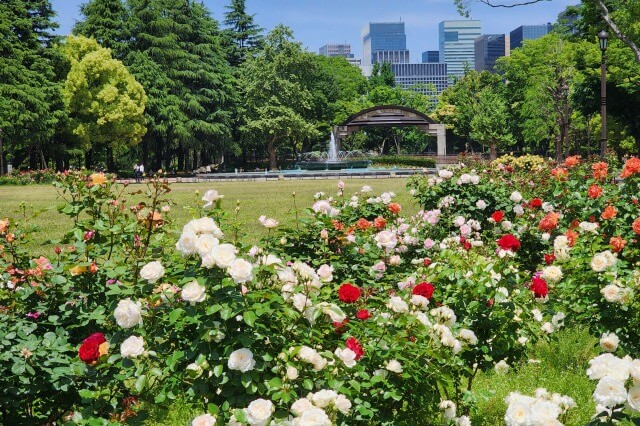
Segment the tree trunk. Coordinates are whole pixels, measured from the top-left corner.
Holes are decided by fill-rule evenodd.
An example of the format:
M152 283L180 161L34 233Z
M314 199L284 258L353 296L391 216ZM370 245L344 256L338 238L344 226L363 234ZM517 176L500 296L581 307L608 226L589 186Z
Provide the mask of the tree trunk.
M177 165L178 170L183 171L185 167L185 151L187 151L183 148L182 144L180 144L178 154L178 167Z
M268 153L269 165L269 169L273 171L277 169L277 165L276 144L276 138L274 137L270 139L267 147Z
M489 147L490 147L490 160L492 161L497 159L497 144L495 143L491 143Z
M112 147L108 146L107 147L107 171L113 174L116 170L115 169L115 163L114 158L113 151Z
M555 149L555 157L556 161L558 164L562 163L563 159L563 142L564 136L561 132L556 138Z

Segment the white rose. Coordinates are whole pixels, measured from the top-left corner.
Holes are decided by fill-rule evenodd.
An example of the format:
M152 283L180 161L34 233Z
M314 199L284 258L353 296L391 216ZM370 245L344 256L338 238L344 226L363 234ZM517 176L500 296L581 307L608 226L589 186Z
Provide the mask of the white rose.
M120 351L123 358L135 358L144 354L144 338L135 336L131 336L124 340L121 345Z
M231 244L220 244L212 248L211 252L211 256L215 263L219 268L228 268L236 258L236 248Z
M443 400L438 405L439 409L443 411L443 415L444 419L448 421L453 419L456 415L456 406L454 402L450 400Z
M609 284L602 289L601 292L606 300L611 303L618 302L622 301L622 293L621 288L614 284Z
M550 265L550 266L545 267L542 272L542 278L551 282L555 283L559 281L564 276L560 267L554 265Z
M141 306L140 302L134 302L129 298L121 300L114 311L114 316L117 324L123 328L132 328L139 325L142 325L143 322L141 314Z
M201 218L192 220L183 228L183 232L187 231L192 232L196 234L210 234L217 238L222 238L223 234L213 219L209 217L203 217Z
M253 278L253 265L249 262L245 260L240 258L235 258L231 263L227 271L236 283L245 283L251 281Z
M463 415L455 420L455 425L458 426L472 426L469 416Z
M298 369L292 366L287 366L286 375L287 379L290 380L295 380L298 378L299 372L298 374Z
M525 403L521 402L514 402L509 405L504 418L506 426L522 426L530 424L529 420L531 413L529 405Z
M443 169L438 171L438 176L443 179L450 179L452 176L453 178L453 172L450 171L445 169Z
M388 362L385 367L388 370L392 372L400 374L404 371L400 362L394 359Z
M531 415L530 420L531 424L539 425L547 425L557 419L561 412L560 407L552 402L543 400L541 401L536 401L531 407Z
M408 310L408 304L401 298L397 296L392 296L389 300L387 307L394 311L394 312L399 313L407 312Z
M272 218L265 218L267 217L263 215L261 216L260 216L258 220L265 228L270 229L277 227L279 224L279 222Z
M465 218L461 216L456 216L458 217L454 218L453 223L454 226L459 228L460 227L464 224L466 223L466 222Z
M330 405L337 398L338 394L334 391L330 389L324 389L317 392L313 395L311 399L314 405L320 408L324 408Z
M391 255L389 259L389 264L392 266L397 266L401 264L402 262L402 260L400 256L398 255Z
M235 351L231 353L229 357L228 364L229 369L234 370L238 370L242 372L246 372L252 370L254 367L256 362L253 358L253 353L248 349L244 348Z
M247 418L249 425L256 426L263 426L267 425L271 416L275 410L275 407L271 401L262 399L257 399L249 404L246 410Z
M299 416L300 416L306 411L314 407L312 403L309 399L305 398L301 398L294 402L291 407L291 411L294 415Z
M640 385L640 359L634 359L630 364L630 374L633 379L635 385Z
M596 272L601 272L605 270L609 265L608 258L601 253L599 253L594 256L590 264L592 269Z
M298 311L302 312L308 307L312 306L312 304L308 296L304 294L300 293L295 293L292 298L292 302L294 306Z
M348 348L337 348L334 353L340 359L341 359L347 368L353 368L356 364L356 353Z
M429 301L426 297L418 295L413 295L411 298L411 303L416 306L418 307L425 308L429 305Z
M207 203L202 208L206 208L210 206L215 202L224 198L224 195L220 195L216 190L207 190L202 198L202 201L204 201Z
M177 250L181 252L184 255L190 255L196 253L196 242L198 237L195 233L186 231L182 233L178 241L175 246Z
M301 416L293 421L294 426L330 426L333 424L325 411L320 408L313 407L303 412Z
M313 204L312 209L317 213L326 214L330 214L332 210L332 206L331 205L328 201L324 200L319 200Z
M555 329L554 325L550 322L545 322L541 327L542 330L548 334L554 333Z
M600 379L593 394L594 399L596 403L601 404L609 408L612 408L626 401L627 399L627 392L623 382L607 376Z
M487 205L487 203L483 200L478 200L476 203L476 207L481 210L482 210L486 209Z
M193 305L198 302L203 302L206 297L206 287L202 286L195 280L194 280L182 287L181 295L182 299L187 302Z
M519 203L521 202L523 197L522 196L518 191L514 191L510 196L510 200L515 203Z
M466 329L461 329L458 334L459 338L465 341L470 345L475 345L478 343L478 339L474 332L472 330Z
M502 360L495 364L494 368L497 373L502 374L506 374L508 371L510 367L508 363L504 360Z
M352 406L351 402L345 395L339 394L334 401L335 406L342 414L347 415L348 415Z
M204 371L202 367L195 363L190 363L186 368L188 376L192 378L196 378L200 377L203 373L203 371Z
M335 269L331 266L326 264L322 264L319 268L318 267L317 274L322 282L330 282L334 279L332 274L334 270Z
M219 240L210 234L201 234L197 239L195 245L195 249L201 257L203 257L211 253L213 247L219 244Z
M385 231L378 232L374 238L379 248L383 248L388 251L389 251L396 247L397 243L397 237L395 233L391 231Z
M640 386L636 385L636 386L631 387L628 392L627 401L628 404L631 409L637 412L640 412Z
M534 308L531 312L534 319L539 322L542 322L543 318L542 314L540 310L536 308Z
M362 187L361 190L362 193L367 193L372 191L373 190L371 186L366 185Z
M521 204L516 204L518 205L514 206L513 211L518 216L522 216L524 213L524 209Z
M140 271L140 276L151 283L155 283L165 274L165 270L160 261L154 261L149 263L142 267Z
M215 426L216 422L216 417L213 416L207 413L208 414L201 415L193 419L191 423L191 426Z
M600 344L601 348L607 352L615 352L619 344L619 340L618 336L614 333L604 333L600 340Z
M512 222L508 221L509 220L504 220L501 225L503 229L508 231L509 230L513 227Z

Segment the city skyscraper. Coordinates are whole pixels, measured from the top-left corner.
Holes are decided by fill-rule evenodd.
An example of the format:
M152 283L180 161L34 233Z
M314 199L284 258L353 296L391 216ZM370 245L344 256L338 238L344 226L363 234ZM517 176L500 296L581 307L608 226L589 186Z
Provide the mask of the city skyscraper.
M351 44L343 44L333 43L331 44L327 44L319 48L319 55L329 57L342 57L346 58L348 62L355 66L359 66L361 62L360 60L355 58L354 54L351 53Z
M422 52L422 63L439 63L440 61L439 56L439 52L440 51L437 50L433 51L428 51Z
M519 27L515 29L510 32L510 50L517 48L522 47L524 40L533 40L541 37L547 34L551 31L552 27L551 22L546 24L536 25L524 25Z
M486 34L475 39L475 71L481 71L485 70L493 72L496 60L501 57L505 56L508 49L506 42L507 37L503 34Z
M475 63L475 39L481 35L481 22L478 20L452 20L439 22L439 50L440 62L447 63L447 71L449 76L462 77L466 69L474 69Z
M433 95L440 94L443 90L447 88L448 81L447 72L447 64L443 63L405 63L401 64L390 64L395 77L396 84L401 86L406 89L411 89L425 94L429 94ZM430 85L434 85L435 91L431 90Z
M409 57L409 53L406 47L405 23L401 22L392 22L380 23L370 22L362 29L363 51L362 66L371 66L375 61L374 53L383 51L390 52L396 52L398 53L378 54L378 58L383 57L393 59L402 60Z

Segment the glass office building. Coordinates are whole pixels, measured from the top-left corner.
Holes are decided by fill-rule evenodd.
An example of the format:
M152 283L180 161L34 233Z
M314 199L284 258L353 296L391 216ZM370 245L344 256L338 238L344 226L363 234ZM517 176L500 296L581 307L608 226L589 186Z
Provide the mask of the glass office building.
M439 25L439 48L440 62L446 63L448 75L454 77L462 77L466 70L472 70L475 66L475 39L481 35L481 21L477 20L454 20L450 21L442 21Z
M405 64L392 64L391 67L394 74L396 84L401 86L406 89L410 89L418 91L425 94L434 95L440 94L443 90L447 88L448 81L447 72L447 64L443 63L409 63ZM432 84L435 89L435 93L430 87Z
M475 71L481 71L485 70L493 72L496 60L501 57L505 56L508 49L506 42L507 37L503 34L486 34L475 39Z
M373 54L378 51L406 51L406 42L405 25L403 22L377 23L368 23L362 30L363 50L362 65L371 65L374 60ZM402 56L400 53L398 57Z
M422 52L422 63L438 63L440 62L439 55L439 51L435 50L437 51L428 51Z
M548 24L536 25L524 25L517 28L510 32L510 49L512 50L516 48L522 47L524 40L533 40L541 37L549 33L552 29L552 23L546 23Z

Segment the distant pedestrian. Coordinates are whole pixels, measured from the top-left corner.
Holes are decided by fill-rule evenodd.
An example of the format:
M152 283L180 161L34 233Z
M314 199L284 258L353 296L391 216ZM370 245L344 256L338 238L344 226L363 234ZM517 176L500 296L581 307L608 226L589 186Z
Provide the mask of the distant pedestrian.
M140 178L139 163L135 163L133 168L134 174L136 181L136 183L138 183L140 182Z
M142 162L140 162L139 165L139 180L137 181L141 182L145 175L145 170L144 166Z

